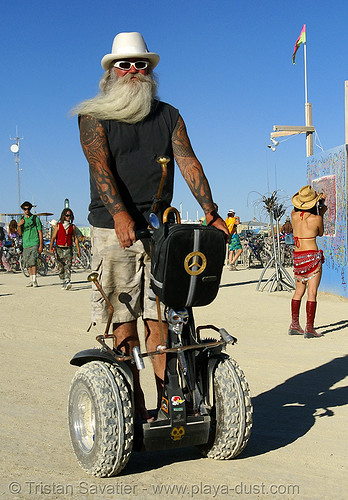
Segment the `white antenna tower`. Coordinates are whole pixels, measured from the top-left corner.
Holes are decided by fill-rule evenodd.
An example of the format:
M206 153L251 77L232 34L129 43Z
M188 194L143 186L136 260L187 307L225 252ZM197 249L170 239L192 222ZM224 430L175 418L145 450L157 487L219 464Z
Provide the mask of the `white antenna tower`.
M16 125L16 136L17 137L13 138L10 137L11 140L15 141L10 147L11 152L14 154L14 160L17 168L17 172L18 194L18 206L20 210L21 200L21 196L20 175L21 170L20 166L19 147L20 143L19 141L23 139L18 136L18 128Z

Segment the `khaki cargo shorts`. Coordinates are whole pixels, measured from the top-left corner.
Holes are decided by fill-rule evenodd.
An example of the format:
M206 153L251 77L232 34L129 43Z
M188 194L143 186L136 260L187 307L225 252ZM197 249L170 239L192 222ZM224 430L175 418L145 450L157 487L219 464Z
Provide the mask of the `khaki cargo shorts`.
M23 248L23 263L26 268L37 266L37 260L39 255L38 251L39 245L34 245L34 246Z
M120 323L132 321L141 316L145 319L158 320L156 301L149 298L150 272L151 263L148 249L144 248L147 242L137 241L129 248L121 249L114 229L110 229L91 227L92 256L92 270L98 272L99 276L98 280L114 309L112 323ZM109 316L109 308L93 283L92 290L92 321L106 323ZM164 318L164 306L161 304L162 318Z

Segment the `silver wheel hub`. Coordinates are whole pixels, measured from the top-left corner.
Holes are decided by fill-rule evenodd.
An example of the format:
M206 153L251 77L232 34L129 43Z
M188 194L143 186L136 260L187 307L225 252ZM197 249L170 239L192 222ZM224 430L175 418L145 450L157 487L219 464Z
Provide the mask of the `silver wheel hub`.
M72 413L73 425L78 443L83 452L88 453L92 450L95 440L95 407L87 391L80 391L76 398Z

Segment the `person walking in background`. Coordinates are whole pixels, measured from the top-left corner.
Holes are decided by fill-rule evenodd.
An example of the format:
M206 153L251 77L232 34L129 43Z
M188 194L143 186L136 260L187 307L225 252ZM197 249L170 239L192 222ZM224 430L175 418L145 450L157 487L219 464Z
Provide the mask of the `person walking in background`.
M4 268L3 269L8 272L11 272L11 267L5 256L4 251L5 239L5 232L4 228L1 224L0 227L0 268Z
M314 329L314 321L317 304L317 293L321 278L324 259L322 250L318 250L316 239L324 234L323 217L327 209L324 203L325 198L322 193L316 193L314 189L309 185L303 187L292 197L292 201L294 208L291 215L295 247L294 252L294 275L296 283L296 288L291 303L291 311L292 321L288 331L289 335L304 335L305 339L323 336ZM299 322L299 313L302 298L304 295L307 288L307 295L306 312L307 318L305 331L302 329Z
M83 245L85 243L86 239L85 235L82 232L76 225L75 228L76 233L79 243L81 243Z
M58 223L58 221L54 219L52 219L49 223L50 227L48 229L48 234L49 238L48 238L50 241L53 233L53 231L55 227Z
M239 217L235 217L235 212L233 209L229 209L225 222L229 231L230 235L228 246L228 259L229 265L228 270L236 270L236 263L243 251L239 236L237 233L237 226L240 222Z
M72 210L69 208L64 208L61 214L59 222L53 227L52 235L50 241L49 252L52 253L54 243L56 243L56 252L59 277L62 284L61 288L64 290L68 290L72 288L71 278L71 274L73 251L73 242L75 243L78 255L80 258L80 250L79 243L76 232L76 228L73 223L74 217Z
M39 217L31 213L31 210L33 206L30 202L26 201L20 206L24 212L24 215L18 223L18 232L19 236L22 236L23 244L23 264L29 270L30 280L26 287L38 287L38 283L36 277L38 255L43 251L43 240L42 225Z
M285 223L282 225L281 229L281 233L284 234L290 234L294 231L293 230L289 215L288 217L287 215Z
M16 220L14 219L12 219L9 224L8 229L8 239L11 240L17 239L19 235L18 232L18 225Z
M287 215L285 222L281 228L280 232L282 236L283 239L284 237L285 244L289 245L293 245L294 243L293 234L293 230L289 215L288 217Z

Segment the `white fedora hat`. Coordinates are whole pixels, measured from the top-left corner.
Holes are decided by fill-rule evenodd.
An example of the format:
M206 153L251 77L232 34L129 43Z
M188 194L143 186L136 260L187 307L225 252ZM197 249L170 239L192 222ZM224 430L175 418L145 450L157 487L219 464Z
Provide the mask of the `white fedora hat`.
M149 52L143 37L139 32L124 32L116 35L113 42L111 53L104 56L101 61L101 65L105 71L109 69L110 65L113 61L125 58L145 58L149 60L153 69L158 64L160 57L157 53Z

